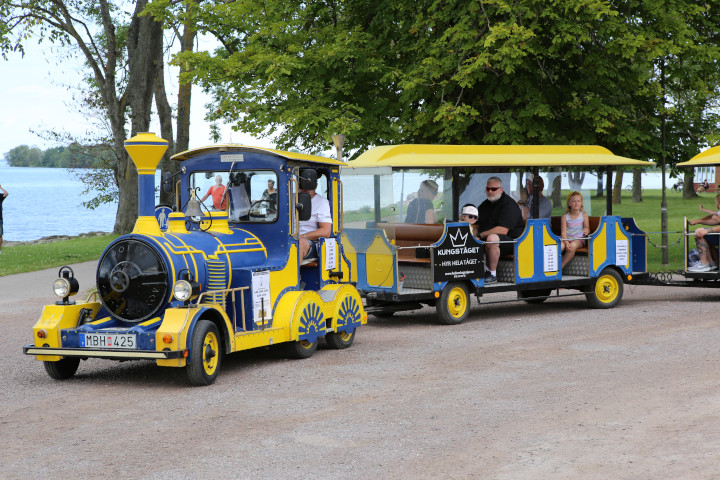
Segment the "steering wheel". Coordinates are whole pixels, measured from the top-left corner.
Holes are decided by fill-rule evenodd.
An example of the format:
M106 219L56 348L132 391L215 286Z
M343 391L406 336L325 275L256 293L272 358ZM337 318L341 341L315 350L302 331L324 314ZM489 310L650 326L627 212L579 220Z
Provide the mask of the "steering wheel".
M255 217L267 217L272 211L272 202L268 199L263 198L252 203L249 211L250 216ZM268 213L260 214L259 212L264 204L266 209Z

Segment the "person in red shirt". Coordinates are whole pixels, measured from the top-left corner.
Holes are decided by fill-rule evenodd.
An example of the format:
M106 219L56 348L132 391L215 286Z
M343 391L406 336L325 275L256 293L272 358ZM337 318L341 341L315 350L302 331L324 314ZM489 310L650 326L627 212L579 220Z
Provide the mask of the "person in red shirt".
M202 203L210 196L212 196L213 202L213 208L217 210L227 210L227 197L223 194L225 194L226 187L222 183L222 177L218 174L215 179L215 185L211 186L205 196L201 200Z

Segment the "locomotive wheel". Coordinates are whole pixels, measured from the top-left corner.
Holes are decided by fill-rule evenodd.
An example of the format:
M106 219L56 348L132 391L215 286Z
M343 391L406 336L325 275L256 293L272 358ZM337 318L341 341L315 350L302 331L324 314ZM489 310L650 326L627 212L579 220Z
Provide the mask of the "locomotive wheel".
M189 382L195 386L205 386L214 383L220 368L222 350L221 352L220 338L218 330L215 324L207 320L200 320L196 325L192 341L192 361L186 366Z
M347 348L351 346L353 342L355 334L355 330L351 333L341 332L331 332L326 334L325 337L327 343L330 348L337 349L343 349Z
M623 285L621 277L614 269L606 268L599 275L592 290L586 293L586 297L588 301L593 308L605 309L614 307L621 301L623 293Z
M301 341L293 341L286 344L285 349L286 354L289 358L298 359L303 359L308 358L313 355L316 350L318 345L318 341L312 342L306 340Z
M436 304L436 310L441 324L450 325L459 324L465 321L469 314L470 300L467 286L463 283L455 282L447 284Z
M523 300L527 303L532 304L539 304L544 302L551 293L552 289L538 289L536 290L530 290L518 291L518 298ZM528 297L544 297L542 298L532 298L528 299Z
M52 378L58 380L65 380L74 376L79 366L80 360L79 358L65 358L58 361L44 361L44 367L48 375Z

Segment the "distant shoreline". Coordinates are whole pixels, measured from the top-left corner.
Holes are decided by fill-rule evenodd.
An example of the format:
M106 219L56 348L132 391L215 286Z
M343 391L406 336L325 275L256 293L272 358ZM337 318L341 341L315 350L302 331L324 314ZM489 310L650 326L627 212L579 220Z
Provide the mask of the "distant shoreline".
M52 235L33 240L21 241L15 241L7 240L3 241L3 246L10 246L34 244L42 244L65 240L69 240L75 238L109 235L111 232L92 231L92 232L83 233L76 235Z

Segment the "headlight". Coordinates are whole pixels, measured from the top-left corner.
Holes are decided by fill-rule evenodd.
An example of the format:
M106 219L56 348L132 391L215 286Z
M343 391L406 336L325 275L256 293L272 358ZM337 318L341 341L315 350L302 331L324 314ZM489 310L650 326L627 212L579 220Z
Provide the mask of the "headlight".
M184 302L189 300L197 296L199 292L199 285L195 282L190 282L186 280L178 280L173 287L173 294L176 299Z
M53 284L53 288L55 295L61 298L68 296L70 289L70 284L68 280L64 278L57 278Z

